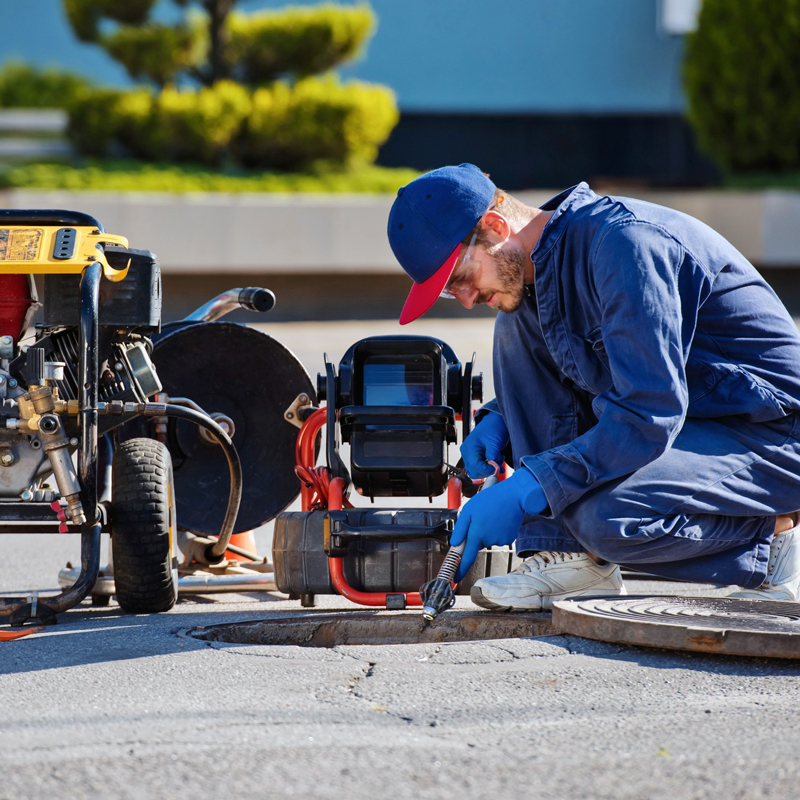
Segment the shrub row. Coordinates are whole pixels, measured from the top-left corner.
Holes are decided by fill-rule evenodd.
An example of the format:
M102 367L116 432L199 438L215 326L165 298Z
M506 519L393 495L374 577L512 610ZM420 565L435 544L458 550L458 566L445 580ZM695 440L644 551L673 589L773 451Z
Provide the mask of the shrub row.
M39 69L20 62L9 61L0 70L0 107L37 108L64 108L69 106L77 96L89 90L91 83L82 77L55 69Z
M189 161L211 166L232 162L258 169L303 170L320 161L341 167L372 162L399 118L393 93L384 87L355 82L342 85L334 77L304 79L293 86L280 82L252 91L227 80L197 91L180 91L169 87L156 96L145 90L126 92L99 90L84 93L69 109L68 136L79 153L90 156L106 156L120 150L136 158L157 161Z
M12 187L55 190L121 192L129 191L186 193L199 192L358 193L376 193L394 195L399 188L420 175L416 170L370 166L359 167L351 170L321 170L311 173L264 171L249 171L236 167L214 169L192 164L157 164L133 160L105 159L83 159L77 165L55 162L19 163L0 169L0 189Z

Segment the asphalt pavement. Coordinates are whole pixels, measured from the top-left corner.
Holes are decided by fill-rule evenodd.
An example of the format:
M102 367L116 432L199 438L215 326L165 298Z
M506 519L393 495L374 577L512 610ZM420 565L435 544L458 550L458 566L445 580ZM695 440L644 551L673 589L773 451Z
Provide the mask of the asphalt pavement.
M62 615L57 626L14 642L0 642L0 800L51 798L337 798L492 798L797 798L800 773L797 687L800 662L724 657L625 646L558 635L451 643L342 645L330 648L203 641L192 634L198 627L299 614L300 605L275 592L184 596L174 610L160 615L124 615L113 600L105 609L84 604ZM0 536L0 592L56 591L58 569L78 558L79 540L72 536ZM292 349L313 375L322 367L321 349L336 360L360 336L398 331L393 323L328 323L324 326L288 323L263 328ZM449 340L460 355L477 350L479 369L490 364L491 322L433 321L425 331ZM630 582L629 592L723 594L723 587ZM309 615L357 609L339 597L323 597ZM269 551L270 528L257 532L259 549ZM471 608L468 598L459 598L458 610Z

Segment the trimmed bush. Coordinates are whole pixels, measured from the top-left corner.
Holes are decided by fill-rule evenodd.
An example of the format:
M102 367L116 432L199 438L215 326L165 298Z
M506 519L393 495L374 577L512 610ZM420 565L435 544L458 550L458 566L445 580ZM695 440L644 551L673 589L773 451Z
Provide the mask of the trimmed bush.
M76 149L83 155L99 156L111 153L115 144L120 145L135 157L157 161L190 161L214 166L225 160L231 141L239 132L251 108L250 95L243 86L223 80L214 86L194 91L179 91L170 86L156 97L144 90L124 93L114 92L96 92L80 100L71 111L68 134Z
M170 86L157 96L143 90L132 92L94 91L73 104L67 133L77 150L84 155L107 155L119 144L134 157L158 161L173 160L215 165L234 159L248 167L284 170L301 170L321 162L338 169L373 162L382 143L387 139L399 116L392 92L384 87L354 82L342 86L334 77L323 79L307 78L293 86L280 82L251 94L239 84L223 81L198 91L178 91Z
M164 129L167 146L166 157L181 161L186 160L208 165L220 164L227 154L230 143L239 132L251 109L251 99L248 91L240 85L230 81L222 81L209 88L204 88L197 92L179 92L171 88L165 89L156 101L156 124Z
M0 71L0 107L39 108L66 108L82 93L89 89L91 85L89 81L74 74L54 69L40 69L18 62L10 61Z
M162 91L156 95L149 91L80 93L70 118L69 137L83 155L126 154L145 159L189 161L212 166L234 162L264 169L301 170L312 166L337 170L371 162L399 119L393 93L385 87L354 82L343 86L334 78L311 78L357 56L374 29L376 18L366 2L356 6L331 3L244 14L232 12L238 0L201 0L202 11L197 11L198 0L172 0L187 9L180 24L164 25L154 19L155 0L62 0L70 22L80 39L100 45L138 81L145 79ZM205 87L196 92L175 90L188 79Z
M237 153L246 166L286 170L305 169L319 160L340 167L374 161L379 147L387 138L399 119L393 93L385 87L354 82L342 86L334 77L324 79L306 78L292 87L282 82L257 90L253 95L253 108L238 143Z
M156 101L152 93L146 90L139 90L122 94L109 111L108 123L114 134L113 144L120 145L131 154L141 158L156 160L164 159L170 147L170 141L163 125L158 124L156 112Z
M197 45L197 39L191 28L180 26L169 26L151 23L140 26L123 26L110 34L102 36L101 43L125 68L131 77L137 80L144 78L151 80L160 88L173 81L179 73L198 64L203 59Z
M73 29L80 40L88 42L96 41L99 36L99 26L102 18L108 18L124 24L138 25L146 21L151 10L159 0L63 0L63 4L66 15Z
M291 7L275 11L267 11L250 14L232 13L227 20L229 39L228 49L231 62L236 64L236 77L247 84L264 85L284 75L300 77L326 72L342 62L354 58L371 35L375 25L375 16L368 6L341 7L330 3L314 7Z
M734 172L771 172L800 169L800 13L800 0L703 0L697 31L688 38L684 75L689 118L696 131L700 145L726 170Z
M71 103L68 113L67 137L79 153L90 156L102 156L108 153L117 138L120 125L117 106L124 93L115 90L97 89L83 93Z

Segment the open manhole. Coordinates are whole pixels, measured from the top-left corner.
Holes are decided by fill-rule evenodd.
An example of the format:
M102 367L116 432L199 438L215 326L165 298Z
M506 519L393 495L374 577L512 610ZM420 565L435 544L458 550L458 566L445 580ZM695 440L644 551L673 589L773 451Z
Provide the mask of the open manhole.
M543 636L555 634L550 614L519 614L449 611L427 624L419 613L389 613L375 612L310 613L252 621L208 626L195 629L191 635L202 640L241 644L292 645L329 648L341 645L377 645L454 642Z
M602 641L718 654L778 658L800 658L800 603L729 598L676 597L627 597L610 598L578 598L554 603L553 624L559 632Z

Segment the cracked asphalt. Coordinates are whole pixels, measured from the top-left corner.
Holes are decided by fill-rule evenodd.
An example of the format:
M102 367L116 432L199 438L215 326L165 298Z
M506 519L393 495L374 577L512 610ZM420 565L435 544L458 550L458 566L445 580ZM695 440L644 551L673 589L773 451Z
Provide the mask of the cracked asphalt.
M800 778L799 662L722 657L628 647L561 636L431 644L345 645L331 649L202 641L190 634L196 627L266 618L299 610L299 605L273 593L207 594L184 599L167 615L125 615L115 604L99 609L85 604L62 615L59 624L41 633L0 645L0 800L68 798L317 798L490 798L670 798L797 798ZM55 589L57 570L79 552L76 536L0 536L0 593ZM629 586L630 592L720 594L720 588L655 583ZM320 598L320 612L355 608L338 597ZM268 529L257 536L260 549L269 550ZM469 599L459 598L458 609L470 608Z
M208 595L182 599L174 611L159 615L125 615L113 603L105 609L82 604L45 632L0 645L0 749L3 765L0 799L49 798L210 798L255 796L265 798L796 798L800 775L797 691L800 662L720 657L628 647L561 636L431 644L346 645L333 648L240 644L198 640L190 632L200 626L282 616L300 606L273 593ZM0 537L6 564L0 584L2 592L52 585L56 570L77 545L70 537ZM347 601L332 597L320 599L321 613L353 608ZM653 583L629 588L667 594L683 587ZM34 544L47 541L47 549L34 558ZM460 597L457 608L469 609L469 599ZM693 591L719 593L709 587L691 587Z

